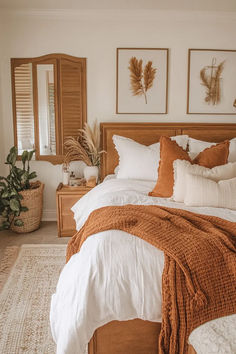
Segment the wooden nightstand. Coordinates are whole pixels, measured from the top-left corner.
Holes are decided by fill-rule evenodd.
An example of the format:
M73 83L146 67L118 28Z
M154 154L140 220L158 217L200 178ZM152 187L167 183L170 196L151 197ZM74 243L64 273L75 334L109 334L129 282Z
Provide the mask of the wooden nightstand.
M92 189L92 187L80 186L76 187L64 186L61 182L58 187L56 192L57 206L57 219L58 233L58 237L69 236L73 236L76 232L76 227L71 208L80 198Z

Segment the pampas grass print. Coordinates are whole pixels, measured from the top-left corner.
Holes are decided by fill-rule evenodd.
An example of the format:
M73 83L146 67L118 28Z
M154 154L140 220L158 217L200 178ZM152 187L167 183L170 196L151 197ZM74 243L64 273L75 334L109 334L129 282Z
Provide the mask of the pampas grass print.
M156 74L157 69L152 67L152 61L148 61L143 70L143 60L141 59L139 60L135 57L131 57L128 68L130 71L130 77L131 89L134 96L141 96L143 95L145 99L145 103L147 104L147 92L153 85L153 84Z

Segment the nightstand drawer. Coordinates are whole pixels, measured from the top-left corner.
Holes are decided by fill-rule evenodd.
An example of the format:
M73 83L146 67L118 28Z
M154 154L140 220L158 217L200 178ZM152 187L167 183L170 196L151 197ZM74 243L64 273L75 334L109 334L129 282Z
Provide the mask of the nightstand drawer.
M59 201L62 215L73 215L72 211L71 210L72 206L83 196L80 195L62 195L64 196L59 196Z
M73 212L71 211L71 207L79 200L81 196L65 195L61 196L60 195L59 198L60 218L60 230L61 236L74 236L72 235L76 233L76 225L73 216Z
M62 215L61 219L60 230L61 236L73 236L76 232L76 225L75 221L73 217L73 213L70 214L72 215Z
M73 236L76 232L76 225L73 216L73 212L71 211L71 207L84 195L92 189L88 187L83 186L79 187L74 187L64 186L60 184L57 189L56 196L57 194L57 215L58 235L59 237L64 236Z

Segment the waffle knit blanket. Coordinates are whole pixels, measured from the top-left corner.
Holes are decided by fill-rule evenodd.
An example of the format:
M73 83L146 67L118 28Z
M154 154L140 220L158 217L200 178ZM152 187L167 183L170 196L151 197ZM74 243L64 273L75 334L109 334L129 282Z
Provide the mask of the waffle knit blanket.
M73 254L77 253L87 237L96 233L113 229L121 230L141 238L164 252L165 262L162 279L162 296L163 300L162 307L162 328L160 336L159 349L160 353L176 354L186 353L188 337L192 330L206 322L224 316L236 313L236 223L230 222L217 217L197 214L183 210L156 206L127 205L123 206L108 206L93 211L80 231L75 234L70 241L67 248L67 262Z

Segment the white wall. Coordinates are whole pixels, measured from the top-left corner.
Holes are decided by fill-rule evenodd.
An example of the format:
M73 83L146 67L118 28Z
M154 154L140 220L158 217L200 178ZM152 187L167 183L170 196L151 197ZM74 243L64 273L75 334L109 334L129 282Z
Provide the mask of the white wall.
M195 1L185 0L137 0L89 0L19 0L0 0L0 6L11 9L20 7L22 9L53 9L57 8L64 9L126 9L141 9L176 10L193 10L210 11L213 9L216 11L236 11L236 5L235 0L199 0Z
M3 165L4 157L4 145L3 134L3 130L2 113L2 109L1 111L2 106L1 95L0 98L0 175L3 175L4 173L4 163ZM0 77L0 88L1 86L1 75Z
M0 61L0 175L3 175L4 173L5 167L3 162L4 160L4 146L3 133L4 135L3 126L3 89L3 77L2 79L3 67L1 59ZM3 37L3 28L1 24L1 18L0 20L0 59L2 54L4 46Z
M13 143L13 136L11 94L10 57L32 57L50 53L64 53L87 58L87 85L88 107L88 121L92 122L96 118L100 121L108 121L125 122L129 121L182 122L235 122L235 116L224 116L186 115L187 80L187 58L188 48L236 49L235 39L236 27L236 13L182 12L158 11L154 10L144 11L104 11L84 10L71 12L66 11L46 12L2 12L1 23L4 40L2 44L0 56L0 79L2 79L2 87L1 98L3 118L3 142L5 155ZM115 115L116 79L116 47L165 47L170 48L169 73L169 102L167 115ZM48 217L55 217L55 189L61 178L61 167L52 165L47 162L32 162L32 169L36 169L39 179L46 183L44 207L45 213ZM1 125L0 140L2 131Z

